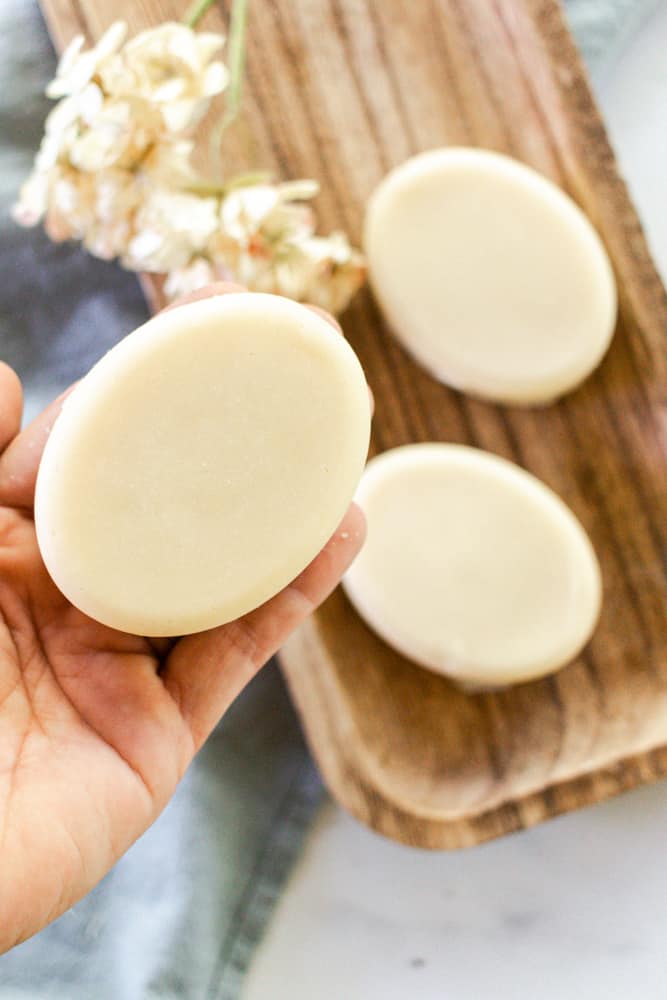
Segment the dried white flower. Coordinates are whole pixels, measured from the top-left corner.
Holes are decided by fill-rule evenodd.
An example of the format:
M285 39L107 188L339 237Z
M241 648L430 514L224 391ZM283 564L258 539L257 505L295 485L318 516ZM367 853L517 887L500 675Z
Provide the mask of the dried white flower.
M152 188L136 213L134 222L135 232L122 259L123 265L134 270L163 273L185 266L194 254L204 248L218 228L218 202L215 198L175 192L166 188Z
M177 234L165 234L165 227L172 224L174 213L169 213L169 222L161 221L161 246L169 248L170 275L163 288L169 299L186 294L212 281L233 278L252 290L285 295L297 300L311 302L336 313L342 311L365 279L365 263L361 254L350 246L343 233L335 233L328 237L314 236L312 211L298 199L313 197L318 188L314 182L306 181L277 185L263 183L234 187L220 200L220 224L205 244L200 243L205 231L199 228L200 244L187 260L177 264L178 259L185 255L187 242L182 229ZM139 249L152 264L165 264L164 257L153 259L153 247L159 245L152 228L152 239L147 245L140 236Z
M83 240L85 247L95 256L110 260L119 256L125 251L134 231L134 214L142 199L142 186L131 171L114 167L97 172L94 177L94 191L93 218L86 228Z
M26 180L21 187L18 200L11 210L14 221L23 226L27 227L37 225L43 218L47 210L50 186L50 176L45 172L34 171Z
M83 51L85 40L83 35L76 36L63 53L59 62L55 79L48 86L46 92L49 97L58 98L79 93L120 49L127 35L127 23L119 21L111 25L93 48Z
M364 256L350 245L346 235L341 232L334 232L327 237L313 236L302 243L301 250L312 266L306 286L302 292L301 298L334 314L341 312L345 309L354 294L364 282L366 277L366 265Z
M61 242L68 239L83 239L88 229L95 222L94 209L94 180L92 175L82 175L67 167L57 166L52 173L45 222L45 229L50 238L56 242Z
M195 124L207 108L210 98L222 92L228 84L228 71L221 61L213 58L224 44L224 35L208 33L197 33L182 24L168 22L156 28L142 32L126 44L118 58L104 63L100 68L100 75L105 92L118 96L130 96L143 99L160 109L167 127L170 131L181 132Z
M217 271L210 259L198 255L183 267L171 270L163 286L163 290L168 299L172 300L189 294L213 282L229 275L222 275Z
M316 195L319 189L316 182L290 182L278 185L256 184L232 189L223 200L221 208L221 226L225 234L242 245L248 246L259 239L268 244L284 239L305 237L313 232L313 218L311 210L300 202Z
M256 176L239 177L224 188L209 188L200 181L191 164L194 142L185 135L206 108L211 98L227 86L227 69L215 57L225 41L222 35L198 34L183 25L168 23L144 32L125 44L126 26L118 21L93 49L83 50L83 38L75 39L63 55L48 94L62 98L48 116L33 171L22 187L12 215L23 226L41 222L53 240L77 239L94 255L107 259L119 258L128 269L166 274L165 291L169 297L185 294L214 280L234 278L256 291L268 291L321 305L333 312L341 311L365 278L364 260L340 232L324 237L315 235L315 219L308 202L319 192L317 182L308 179L275 184Z
M84 129L80 129L69 148L69 159L72 165L83 171L96 171L114 165L131 168L136 166L160 135L159 117L153 108L145 102L131 98L113 98L106 101Z
M308 301L336 312L341 312L365 279L365 264L362 255L351 248L344 234L336 233L328 237L315 237L313 212L303 201L312 198L318 191L317 182L306 180L274 185L256 185L232 190L223 200L221 208L222 229L211 249L212 258L218 261L229 260L233 271L240 281L255 290L274 292L299 300ZM230 239L238 244L239 252L231 259L228 243Z

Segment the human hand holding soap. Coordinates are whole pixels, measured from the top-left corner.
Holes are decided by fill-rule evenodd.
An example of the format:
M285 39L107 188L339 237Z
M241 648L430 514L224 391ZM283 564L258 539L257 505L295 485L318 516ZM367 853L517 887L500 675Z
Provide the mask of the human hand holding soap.
M354 469L363 462L369 415L368 397L356 363L337 332L320 317L300 307L293 327L286 316L266 327L288 341L295 356L286 382L280 354L273 353L274 371L267 390L267 370L254 382L244 365L260 347L251 330L241 357L228 352L220 379L205 345L182 353L177 374L170 348L152 371L148 363L158 329L177 346L194 313L186 305L145 327L136 348L141 378L134 378L131 364L123 371L124 348L109 356L115 373L89 396L87 379L72 395L60 419L61 398L20 434L21 388L15 373L0 363L0 821L4 843L0 858L0 952L33 934L87 892L161 812L193 756L233 699L291 632L327 595L358 551L364 535L363 516L353 504L345 511L345 492L354 490ZM266 509L266 522L258 526L268 557L253 559L256 575L245 569L243 590L234 594L231 572L218 592L199 587L193 574L186 620L170 619L171 627L203 625L203 614L230 615L232 602L254 604L285 582L286 586L259 607L224 625L173 641L109 627L81 611L53 582L40 555L33 517L35 482L42 449L54 423L58 433L40 479L41 525L53 570L97 608L161 626L178 593L165 580L143 595L137 579L151 582L149 552L163 539L162 569L172 560L184 574L195 551L201 556L203 574L216 568L203 543L218 557L238 558L242 539L253 541L249 522L262 508L252 489L274 476L274 503L287 504L287 511ZM212 510L226 481L218 464L230 455L221 438L226 433L247 431L247 467L228 472L229 490L248 484L248 519L236 512L235 534L223 525L228 545L214 531L224 512ZM260 467L261 443L276 446L281 429L296 435L282 449L280 467ZM214 386L235 393L212 426L202 419L202 402L216 401ZM330 491L319 523L303 503L317 496L325 480ZM115 574L126 557L127 573L116 577L119 601L104 583L105 558ZM319 463L310 476L296 467L296 448ZM90 406L90 435L68 422ZM247 328L251 323L241 295L228 297ZM208 461L222 482L209 481L194 461ZM120 433L112 434L113 414L96 408L105 399L114 406ZM188 381L199 370L205 383L199 396ZM292 416L281 410L286 385L291 392ZM200 316L216 314L227 299L217 299L210 310L195 310ZM142 545L138 523L148 524L157 521ZM352 440L342 441L357 413L360 421ZM178 504L190 498L194 504L189 521ZM170 535L165 518L175 512L181 516ZM300 391L307 370L312 382L310 393ZM167 446L167 455L152 454L150 444ZM171 400L157 390L176 383ZM263 411L273 418L266 428L257 419ZM279 571L271 571L271 553L279 555ZM125 495L120 480L124 459L127 478ZM329 363L331 381L324 385L323 367ZM130 505L136 504L137 524L130 522ZM115 525L113 505L125 506ZM89 485L84 474L88 456L91 460ZM268 394L258 399L260 381ZM347 371L353 386L342 385Z

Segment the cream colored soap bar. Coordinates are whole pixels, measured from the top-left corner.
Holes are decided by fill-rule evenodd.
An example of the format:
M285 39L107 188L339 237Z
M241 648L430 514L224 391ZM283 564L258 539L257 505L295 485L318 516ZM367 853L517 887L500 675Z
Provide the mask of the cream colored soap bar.
M444 148L418 155L390 173L370 198L365 225L365 243L372 285L400 342L438 379L458 389L495 401L521 404L546 403L575 387L598 365L608 348L616 319L616 292L612 269L600 238L576 204L559 188L537 172L506 156L478 149Z
M78 608L109 626L146 635L171 635L198 631L235 619L273 596L305 567L334 532L351 499L366 459L371 416L364 374L350 346L323 318L297 303L271 295L245 293L213 297L160 314L121 342L90 371L66 402L47 443L38 476L35 513L39 545L47 567L58 587Z
M369 522L366 544L342 581L349 598L369 625L392 646L421 665L454 678L463 685L489 687L525 681L555 670L575 657L592 634L601 606L601 581L597 559L585 531L567 506L543 483L514 464L483 451L458 445L422 444L396 448L370 461L355 496Z

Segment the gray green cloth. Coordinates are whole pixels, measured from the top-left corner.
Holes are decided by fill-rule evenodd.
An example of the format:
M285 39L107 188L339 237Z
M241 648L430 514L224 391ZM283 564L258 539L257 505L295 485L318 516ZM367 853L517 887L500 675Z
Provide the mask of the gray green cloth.
M152 997L200 1000L235 1000L247 965L322 792L277 669L272 663L238 700L197 757L166 811L89 896L34 938L0 958L0 1000L144 1000ZM93 259L73 245L53 246L39 230L18 230L7 215L22 177L28 172L49 105L42 93L56 62L35 0L0 0L0 272L4 280L0 303L0 357L17 367L26 387L26 414L28 418L82 373L118 339L145 319L147 311L136 280L116 267ZM568 9L574 29L595 76L612 58L629 31L657 0L569 0Z

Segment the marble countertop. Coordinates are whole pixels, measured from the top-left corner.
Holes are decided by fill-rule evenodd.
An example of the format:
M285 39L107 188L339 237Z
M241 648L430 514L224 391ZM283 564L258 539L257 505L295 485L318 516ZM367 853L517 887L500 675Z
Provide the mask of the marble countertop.
M402 847L371 833L332 805L325 806L284 894L248 976L242 1000L568 1000L579 995L586 1000L663 1000L667 995L667 782L465 852L429 853ZM663 2L604 78L598 81L598 93L619 157L663 275L667 276L667 0Z

